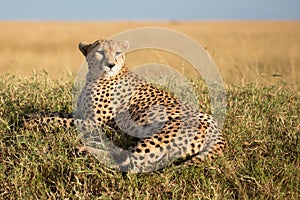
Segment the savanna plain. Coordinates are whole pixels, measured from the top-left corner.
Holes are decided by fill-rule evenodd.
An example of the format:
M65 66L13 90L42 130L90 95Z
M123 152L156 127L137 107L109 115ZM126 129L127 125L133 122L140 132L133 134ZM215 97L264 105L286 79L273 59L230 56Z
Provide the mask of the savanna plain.
M0 21L0 28L0 114L0 199L7 199L300 199L300 193L300 29L300 21L234 21L211 22L202 21L184 22L178 21L160 22L32 22ZM212 161L206 161L196 166L186 166L182 164L175 164L154 172L138 174L124 173L109 168L93 157L76 152L76 147L83 145L75 130L63 130L53 127L48 127L47 131L27 130L21 127L23 116L40 112L72 112L72 90L75 76L84 60L78 48L79 41L93 42L98 39L107 38L127 30L144 27L156 27L167 28L183 33L198 42L209 53L216 64L225 84L227 112L223 130L227 144L224 156ZM160 50L149 49L128 53L126 62L129 67L155 62L170 66L188 78L193 86L201 110L211 113L209 92L202 79L193 76L193 68L182 58Z

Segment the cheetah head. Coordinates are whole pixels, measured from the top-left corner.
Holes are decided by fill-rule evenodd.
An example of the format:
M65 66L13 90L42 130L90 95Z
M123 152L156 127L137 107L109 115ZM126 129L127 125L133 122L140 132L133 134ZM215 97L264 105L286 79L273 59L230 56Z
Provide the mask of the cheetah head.
M79 43L79 48L82 53L85 57L86 61L87 61L89 70L88 74L91 78L95 77L96 78L108 78L116 76L120 71L124 65L125 59L125 54L129 47L129 42L125 41L119 42L111 40L98 40L93 43L89 44L84 42Z

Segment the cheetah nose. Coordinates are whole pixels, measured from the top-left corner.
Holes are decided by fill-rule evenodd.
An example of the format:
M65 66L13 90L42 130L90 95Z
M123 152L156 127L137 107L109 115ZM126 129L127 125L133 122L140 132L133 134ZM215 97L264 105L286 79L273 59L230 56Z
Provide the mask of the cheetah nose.
M107 67L111 69L116 65L114 64L108 64Z

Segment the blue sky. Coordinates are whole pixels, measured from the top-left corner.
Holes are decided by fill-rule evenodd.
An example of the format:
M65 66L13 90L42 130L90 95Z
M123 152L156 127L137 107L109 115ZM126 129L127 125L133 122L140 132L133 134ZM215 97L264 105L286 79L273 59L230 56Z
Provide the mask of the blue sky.
M259 19L266 20L300 20L300 0L104 0L53 0L49 1L43 0L0 0L0 20L90 20L228 20L232 19L243 20Z

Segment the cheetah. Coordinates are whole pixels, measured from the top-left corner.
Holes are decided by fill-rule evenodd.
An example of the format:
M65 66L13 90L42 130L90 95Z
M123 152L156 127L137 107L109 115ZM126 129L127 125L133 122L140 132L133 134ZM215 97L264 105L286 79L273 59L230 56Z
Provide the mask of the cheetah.
M170 162L180 160L188 164L200 163L204 158L213 159L218 155L222 155L225 147L225 141L220 130L218 129L216 121L208 114L199 111L191 107L187 104L174 97L174 95L151 84L127 68L125 61L125 54L129 47L129 41L117 41L106 39L102 40L98 40L90 44L82 41L79 45L79 49L84 56L88 66L85 84L78 99L76 111L73 115L69 114L54 113L46 115L42 117L29 119L25 121L25 126L31 127L53 123L67 128L77 126L82 134L84 144L90 144L79 149L88 152L100 158L109 158L113 160L111 167L118 169L135 172L142 172L154 170L165 166ZM137 143L125 150L116 147L111 143L104 140L99 131L106 127L110 127L120 133L137 139ZM101 144L106 144L106 147L110 149L109 153L98 145L92 141L97 141Z

